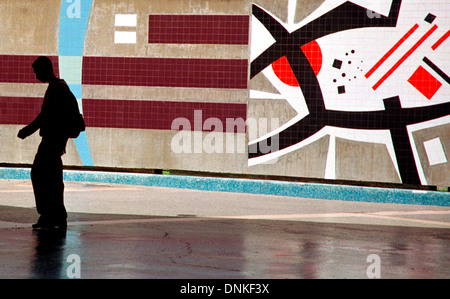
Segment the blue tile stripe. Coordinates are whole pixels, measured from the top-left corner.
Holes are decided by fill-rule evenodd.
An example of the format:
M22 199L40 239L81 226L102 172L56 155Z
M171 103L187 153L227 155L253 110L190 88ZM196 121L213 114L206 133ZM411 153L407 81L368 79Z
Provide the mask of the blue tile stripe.
M391 189L368 187L289 182L266 180L259 180L224 178L164 175L124 173L64 170L64 181L81 182L90 182L120 184L148 186L176 188L209 191L232 192L238 193L271 195L295 197L319 199L349 201L384 203L423 205L450 206L450 193L433 191L417 191L402 189ZM25 168L0 168L0 179L9 179L30 180L30 170Z
M84 52L84 44L86 31L93 0L72 1L62 0L61 3L60 19L59 38L59 55L64 56L83 56Z
M93 0L72 1L62 0L61 3L60 20L59 35L59 68L61 77L66 81L77 99L80 109L82 114L82 87L81 83L82 69L82 62L84 51L84 46L86 31ZM83 165L88 166L93 166L93 164L87 139L86 133L82 132L79 137L74 140Z

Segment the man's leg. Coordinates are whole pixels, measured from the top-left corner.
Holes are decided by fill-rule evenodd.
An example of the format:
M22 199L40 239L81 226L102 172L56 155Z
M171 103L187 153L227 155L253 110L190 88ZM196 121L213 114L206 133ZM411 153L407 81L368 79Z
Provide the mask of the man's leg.
M49 169L49 178L48 182L50 186L48 190L49 208L49 212L52 224L60 226L66 226L67 213L64 204L64 193L63 170L63 166L61 156L57 155L51 157L51 161L49 161L50 166Z
M31 173L31 177L32 181L36 204L37 211L40 215L38 223L32 227L36 228L44 226L65 226L67 215L64 205L64 196L63 169L61 157L59 151L55 151L54 147L46 143L42 142L39 148L34 161Z
M40 147L35 157L31 170L31 179L35 198L35 202L37 211L40 216L38 221L35 226L44 225L49 222L46 218L48 208L46 200L45 201L46 196L45 192L46 188L45 159Z

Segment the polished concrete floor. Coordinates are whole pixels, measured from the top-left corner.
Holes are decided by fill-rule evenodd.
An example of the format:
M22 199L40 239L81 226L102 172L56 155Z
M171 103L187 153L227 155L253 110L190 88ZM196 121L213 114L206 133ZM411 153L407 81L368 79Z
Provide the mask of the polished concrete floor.
M67 231L33 231L31 225L37 218L30 181L0 180L0 278L195 278L216 279L341 278L450 278L450 211L449 207L356 202L228 193L149 187L104 184L66 183L65 200L69 215Z

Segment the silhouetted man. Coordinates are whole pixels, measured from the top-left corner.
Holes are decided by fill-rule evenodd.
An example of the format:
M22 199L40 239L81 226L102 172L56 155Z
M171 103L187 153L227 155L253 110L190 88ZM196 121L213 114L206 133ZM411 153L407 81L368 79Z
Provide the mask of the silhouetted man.
M44 83L49 83L42 106L41 111L37 116L30 124L19 131L18 137L23 139L40 129L40 135L42 139L35 157L31 171L31 177L36 204L37 211L40 215L39 219L32 227L36 229L43 228L52 229L50 228L63 229L67 228L67 213L65 208L63 195L64 191L62 155L65 153L66 146L68 139L65 129L66 120L70 113L69 108L74 97L65 81L60 79L55 76L51 60L47 57L40 56L32 65L37 79Z

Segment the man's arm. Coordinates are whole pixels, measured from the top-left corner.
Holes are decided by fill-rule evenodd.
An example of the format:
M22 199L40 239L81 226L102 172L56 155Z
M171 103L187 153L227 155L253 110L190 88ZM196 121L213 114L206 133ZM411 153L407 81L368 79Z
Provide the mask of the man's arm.
M24 139L36 132L41 126L42 117L41 112L30 124L23 128L19 131L17 136L22 139Z

